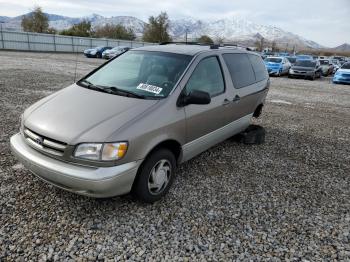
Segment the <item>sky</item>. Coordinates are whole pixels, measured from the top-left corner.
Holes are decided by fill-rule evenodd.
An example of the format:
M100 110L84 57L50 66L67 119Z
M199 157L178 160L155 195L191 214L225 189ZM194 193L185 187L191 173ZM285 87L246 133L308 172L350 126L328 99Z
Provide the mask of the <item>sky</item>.
M344 43L350 43L350 0L332 0L328 1L320 0L226 0L219 1L211 0L106 0L32 0L0 0L0 16L15 16L24 14L32 10L34 6L41 6L45 12L50 13L74 17L86 16L95 13L108 17L112 16L125 15L135 16L147 22L149 16L153 15L157 15L162 11L166 11L171 19L190 17L198 19L204 19L217 20L237 15L259 24L276 26L328 47L334 47Z

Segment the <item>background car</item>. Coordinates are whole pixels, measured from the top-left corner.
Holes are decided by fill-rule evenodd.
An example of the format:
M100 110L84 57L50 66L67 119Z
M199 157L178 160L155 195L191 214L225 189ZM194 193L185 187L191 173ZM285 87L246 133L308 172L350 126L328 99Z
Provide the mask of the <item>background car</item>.
M341 62L340 64L339 60L335 59L330 60L332 61L333 67L333 75L341 66Z
M102 58L102 54L105 50L112 49L112 47L100 46L98 47L97 47L89 49L84 50L84 54L86 57L93 58Z
M319 60L322 71L322 74L325 76L327 76L333 73L333 69L334 67L331 61L332 60L326 59L321 59Z
M319 61L311 60L297 60L295 64L290 68L288 77L291 78L307 78L313 80L316 78L320 78L322 73L322 69L321 69Z
M340 84L350 84L350 62L345 62L340 69L338 69L333 78L333 83Z
M286 59L291 63L289 64L294 65L297 59L295 56L287 56Z
M267 57L264 61L269 75L273 75L280 76L288 73L291 66L290 62L284 57Z
M115 47L111 49L105 50L102 54L102 58L106 59L110 59L123 53L131 49L130 47L122 46L118 46L120 47Z

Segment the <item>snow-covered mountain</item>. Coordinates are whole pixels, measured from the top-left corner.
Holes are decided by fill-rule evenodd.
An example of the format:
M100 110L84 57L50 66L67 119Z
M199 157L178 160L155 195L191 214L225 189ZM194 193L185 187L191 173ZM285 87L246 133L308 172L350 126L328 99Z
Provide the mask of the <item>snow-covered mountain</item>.
M257 24L241 17L232 17L213 21L195 20L191 18L171 21L170 33L176 38L183 39L187 31L189 38L197 38L203 34L208 35L215 40L218 40L240 42L246 44L252 44L260 38L262 37L269 41L275 41L281 45L285 45L288 43L289 47L294 45L315 48L321 48L324 47L315 42L304 38L295 34L283 30L277 27Z
M343 52L350 52L350 44L346 43L343 44L337 47L333 48L333 50Z
M301 47L321 48L324 47L315 42L273 26L256 24L244 18L235 16L233 17L215 20L202 20L190 18L183 18L170 21L170 35L176 40L184 40L187 31L188 39L195 39L205 34L211 37L215 40L220 40L228 42L232 41L243 44L252 45L263 36L268 41L275 41L279 44L291 47L294 45ZM93 27L101 26L108 23L115 24L121 24L127 27L131 27L135 32L137 36L141 36L146 24L145 22L135 17L129 16L121 16L105 17L97 14L93 14L85 17L75 18L51 14L46 14L49 19L50 26L58 30L66 29L75 24L80 22L84 19L91 21ZM13 29L20 30L22 16L12 17L0 17L0 21L5 22L2 27Z

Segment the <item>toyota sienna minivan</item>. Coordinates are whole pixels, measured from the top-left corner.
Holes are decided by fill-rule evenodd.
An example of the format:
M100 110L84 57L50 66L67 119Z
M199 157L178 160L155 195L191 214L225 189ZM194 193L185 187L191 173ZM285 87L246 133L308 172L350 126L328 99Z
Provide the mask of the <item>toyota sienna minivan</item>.
M11 150L28 170L43 180L58 187L78 194L100 198L109 197L131 193L143 202L153 202L159 200L169 189L173 181L176 167L218 143L245 130L250 124L251 119L260 115L269 87L269 77L263 61L259 55L242 49L229 47L170 44L137 48L107 62L90 73L77 82L37 102L25 110L21 118L20 132L11 137Z

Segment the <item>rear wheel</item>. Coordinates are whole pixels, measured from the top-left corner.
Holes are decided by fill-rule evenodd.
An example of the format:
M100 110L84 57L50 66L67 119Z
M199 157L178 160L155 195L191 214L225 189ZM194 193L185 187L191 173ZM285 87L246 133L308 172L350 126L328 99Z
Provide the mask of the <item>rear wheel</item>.
M174 154L167 149L159 149L151 154L145 161L142 165L139 170L132 189L132 193L135 197L143 202L152 203L157 201L161 199L168 191L173 181L176 164L176 160Z

